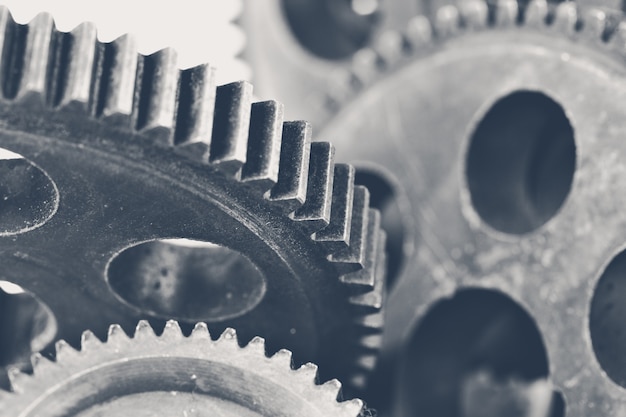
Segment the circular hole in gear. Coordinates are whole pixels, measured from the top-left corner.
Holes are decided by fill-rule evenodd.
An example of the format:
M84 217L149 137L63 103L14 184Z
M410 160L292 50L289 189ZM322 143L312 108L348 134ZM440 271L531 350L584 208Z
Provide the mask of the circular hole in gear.
M564 407L557 402L563 398L554 391L547 379L549 371L547 355L542 338L535 323L525 310L507 296L497 291L478 289L466 289L434 305L424 317L412 334L401 368L399 383L401 415L417 415L426 417L521 416L529 415L529 405L543 413L532 414L562 417Z
M32 353L41 351L53 341L57 332L57 323L50 309L31 293L8 281L0 281L0 368L14 367L24 371L31 371L32 367L30 359ZM6 372L0 372L0 388L9 389L8 376Z
M385 177L390 174L387 174L379 170L368 168L356 168L355 177L355 184L366 186L370 193L370 206L379 210L381 214L381 226L387 235L386 245L385 248L387 252L387 280L389 288L393 286L404 262L404 246L406 226L403 221L403 214L398 203L396 196L396 191L389 180Z
M543 93L530 91L518 91L498 100L483 117L472 135L467 157L466 175L472 203L476 211L487 224L499 231L512 234L524 234L539 228L554 216L562 205L570 191L576 164L576 152L573 129L561 106Z
M626 295L626 249L614 257L603 272L596 286L591 303L590 316L589 321L591 340L596 357L600 365L609 377L617 384L626 388L626 358L624 354L626 347L626 305L623 300Z
M213 243L181 239L173 240L164 239L142 243L126 249L113 258L109 265L107 272L109 286L126 302L144 313L163 318L174 318L185 321L202 321L213 322L240 316L251 310L262 300L266 290L266 279L260 271L248 258L236 251Z
M26 232L42 225L54 215L58 206L59 196L56 187L50 177L43 171L30 162L19 155L0 148L0 235L11 235Z
M302 46L315 55L324 59L335 60L347 58L365 46L369 41L379 19L379 13L378 0L282 0L282 7L291 31Z

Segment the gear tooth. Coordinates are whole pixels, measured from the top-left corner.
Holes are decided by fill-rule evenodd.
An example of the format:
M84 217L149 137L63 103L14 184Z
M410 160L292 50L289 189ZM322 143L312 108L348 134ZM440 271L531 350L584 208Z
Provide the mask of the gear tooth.
M547 21L548 13L548 5L547 0L532 0L526 7L524 15L524 20L526 25L532 27L539 28L545 26Z
M514 26L517 21L519 13L519 5L517 0L497 0L495 7L494 20L495 26L500 27L507 27Z
M242 81L217 87L215 110L209 161L228 175L235 175L246 161L247 147L252 95L252 84Z
M459 9L464 26L469 29L476 30L482 29L486 27L488 22L488 17L489 13L486 1L478 0L471 0L466 2L462 2L459 6Z
M54 21L49 13L40 13L32 19L28 25L22 61L21 76L15 98L20 101L28 101L29 103L42 105L46 102L48 68L53 54L51 48L53 40Z
M183 338L183 334L179 324L176 320L168 320L165 325L163 332L160 336L161 340L167 341L178 340Z
M380 301L381 294L377 294L371 290L375 288L378 256L381 239L380 234L380 213L374 209L369 209L366 233L366 238L364 244L363 268L357 271L344 275L340 277L341 282L363 288L369 292L351 297L350 301L361 306L364 303L373 307L380 306ZM376 304L369 304L370 302Z
M0 79L2 90L2 95L11 98L15 96L19 82L19 71L14 70L21 64L21 58L22 51L20 49L23 45L22 39L25 34L25 27L16 23L13 18L8 8L2 6L0 9L0 60L1 64L0 69Z
M79 353L64 340L58 340L55 344L55 350L56 358L57 362L67 360Z
M460 16L458 8L452 5L447 5L438 9L435 18L435 31L439 37L443 38L454 35L458 32L460 23Z
M124 342L130 340L130 339L119 324L114 324L109 327L107 337L107 343L117 343Z
M378 54L374 49L369 48L365 48L358 51L353 55L351 68L353 77L355 78L360 85L367 85L372 83L375 78L379 75L383 66L382 61Z
M101 116L112 124L129 125L133 109L138 62L138 55L136 45L136 40L133 36L126 34L105 45L104 59L99 89L99 104L96 113Z
M362 414L365 406L362 400L358 399L351 399L353 400L343 401L339 403L339 404L342 411L342 415L349 416L361 416L361 415L365 416L367 414Z
M12 391L16 393L22 393L27 381L30 377L26 374L22 372L19 368L12 367L7 370L7 373L10 386Z
M191 338L199 340L203 340L210 341L211 339L211 335L208 328L207 324L203 322L199 322L194 325L194 327L190 335Z
M200 322L196 323L191 333L190 337L194 339L203 340L210 340L210 335L207 324L203 322Z
M405 41L401 33L390 30L381 34L375 42L374 48L381 61L388 67L392 66L398 62L402 58L405 48Z
M329 256L329 261L337 263L337 267L341 274L348 274L359 270L364 266L365 246L365 241L367 236L369 209L369 192L364 186L354 186L354 193L351 219L350 238L350 245L348 249L344 251L337 251Z
M44 375L56 365L53 362L45 357L39 353L35 353L31 355L30 359L34 375L38 377Z
M255 354L260 358L266 356L265 341L264 339L258 336L256 336L246 345L245 349L249 350Z
M554 18L552 25L554 29L559 31L566 35L571 35L575 32L578 19L578 15L575 3L569 2L562 2L564 3L559 3L556 7Z
M235 329L229 327L224 330L220 336L219 335L218 342L219 342L223 344L230 344L237 345L238 343L238 339L237 334Z
M355 370L353 374L350 377L349 382L351 386L356 388L357 389L362 391L366 389L368 380L369 374L368 372L361 371L357 371Z
M291 351L285 349L281 349L273 355L271 357L272 361L278 363L276 367L283 367L287 370L291 370L293 368L292 353Z
M303 223L307 231L312 233L325 227L330 223L334 170L334 147L327 142L315 142L311 144L310 154L309 173L306 199L304 203L294 214L294 220Z
M295 375L303 380L313 384L317 384L318 372L318 366L312 363L308 362L299 367L295 372Z
M294 211L304 203L307 192L309 163L311 134L311 127L307 122L299 121L283 123L281 150L279 173L277 183L272 189L270 195L270 199L282 207L284 211L289 213Z
M425 16L420 15L412 18L409 22L405 34L406 38L411 48L415 50L430 44L433 36L433 28L429 19Z
M377 362L378 356L374 354L362 354L357 357L356 364L357 367L369 373L375 369Z
M139 97L136 108L137 129L143 132L162 144L173 145L173 135L178 87L179 70L177 68L177 52L169 47L148 56L143 57L143 67Z
M93 332L89 330L87 330L82 333L81 338L81 350L87 350L96 347L101 346L102 344L101 340L97 338Z
M318 386L319 390L319 394L323 403L328 404L334 406L338 406L338 400L341 395L342 384L336 379L332 379Z
M607 17L605 12L601 10L592 8L584 11L584 17L583 19L584 23L580 35L586 40L591 43L602 43L607 29Z
M210 149L216 91L215 69L209 65L200 65L180 72L179 83L179 92L174 143L177 151L202 162L208 161Z
M381 332L384 324L384 316L382 310L375 313L369 314L364 315L359 317L355 320L355 324L360 327L361 327L363 331L370 333L376 333Z
M96 58L97 32L94 24L88 23L83 23L75 28L68 34L70 38L70 46L68 55L62 57L61 67L65 66L66 70L61 75L63 78L58 106L72 111L87 112L91 103L91 97L94 72L94 65Z
M135 339L152 338L156 337L154 330L147 320L140 320L137 325L135 329L134 337Z
M359 339L359 345L369 351L378 351L382 345L383 338L381 334L371 334L363 336Z
M275 101L266 101L252 104L246 161L242 169L241 180L253 186L261 192L265 193L277 183L279 170L284 108L282 104Z
M333 191L330 222L328 226L315 234L314 239L324 245L330 253L348 249L350 242L350 236L352 209L354 196L354 187L355 169L351 165L343 164L336 164L334 172Z

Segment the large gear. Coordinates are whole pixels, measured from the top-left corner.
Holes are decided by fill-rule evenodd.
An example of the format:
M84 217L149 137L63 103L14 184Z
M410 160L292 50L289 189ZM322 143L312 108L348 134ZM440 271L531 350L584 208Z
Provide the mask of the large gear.
M0 9L0 77L3 91L0 101L0 146L26 158L2 164L8 190L0 236L0 254L4 279L16 283L37 296L52 311L58 326L57 335L76 347L85 328L102 337L110 323L118 323L128 331L140 318L160 322L171 317L186 322L206 321L214 332L233 326L245 341L257 335L265 337L270 351L288 347L298 362L313 360L320 365L322 378L337 377L358 383L373 365L380 336L382 299L384 294L384 235L379 229L379 214L369 207L367 189L355 185L352 167L334 163L334 151L329 143L310 143L311 129L306 122L283 122L283 107L275 101L251 103L252 85L242 82L215 87L213 69L207 65L178 71L175 52L166 49L145 57L138 54L129 35L106 44L97 41L95 27L86 23L67 33L58 32L50 15L40 14L27 25L16 24L7 9ZM212 243L210 247L192 248L169 243L170 238L183 238Z
M383 353L387 362L403 354L410 357L418 328L433 306L466 287L506 294L533 317L546 344L549 377L565 399L568 417L625 414L622 326L623 314L614 310L622 287L616 254L624 247L625 226L622 161L625 157L623 103L626 92L626 24L613 19L614 14L595 9L578 10L570 1L552 8L543 0L534 0L528 3L505 0L497 2L475 1L440 8L434 21L418 15L398 37L397 48L363 51L373 57L371 66L356 65L328 89L330 106L320 138L336 137L339 151L350 152L354 161L368 161L393 178L405 236L403 270L389 296ZM416 374L409 357L401 366L397 398L406 411L417 396L411 383ZM437 388L436 381L422 381Z
M186 416L250 416L357 417L367 413L360 400L339 402L341 385L336 379L320 385L316 383L317 367L309 362L296 370L292 369L291 351L281 350L267 358L263 339L256 337L242 348L233 329L226 329L217 340L211 340L205 324L197 324L188 338L183 335L177 321L168 321L161 336L157 336L146 321L138 323L133 339L129 338L118 325L109 328L107 341L103 343L90 332L83 333L80 352L75 350L62 340L56 344L56 362L52 362L39 355L33 358L34 375L11 373L14 393L0 392L3 416L21 417L102 416L153 416L157 415Z

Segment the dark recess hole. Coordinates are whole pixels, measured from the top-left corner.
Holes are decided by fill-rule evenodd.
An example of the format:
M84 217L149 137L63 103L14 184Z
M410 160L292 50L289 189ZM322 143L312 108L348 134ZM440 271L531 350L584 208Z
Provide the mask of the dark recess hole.
M610 378L617 384L626 388L626 346L626 304L624 300L626 296L626 251L622 251L616 256L611 261L600 277L592 298L589 323L592 343L596 357L601 366Z
M556 214L564 202L570 190L576 165L576 152L573 129L561 106L545 94L529 91L518 91L498 100L485 115L472 135L467 157L466 173L472 203L480 217L492 227L502 232L513 234L524 234L539 228Z
M522 417L528 410L529 401L541 401L547 413L555 395L548 381L548 360L542 338L532 318L510 298L496 291L476 289L467 289L458 292L453 298L444 300L433 306L415 330L408 347L406 357L401 367L399 385L402 415L426 417L489 417L493 416ZM551 417L562 417L562 406L552 405Z
M288 23L296 39L310 52L324 59L335 60L347 58L366 45L369 41L380 17L376 6L379 0L282 0L282 6Z
M0 281L0 388L9 389L8 375L5 370L8 367L14 367L29 373L32 369L30 360L31 354L42 350L53 341L57 331L56 321L50 310L33 295L12 284L5 281Z
M146 314L166 319L173 318L185 321L204 321L213 322L240 316L253 309L263 298L266 288L265 277L249 259L238 252L222 246L205 242L182 240L175 241L167 239L142 243L124 250L111 261L108 270L108 278L111 288L127 303Z

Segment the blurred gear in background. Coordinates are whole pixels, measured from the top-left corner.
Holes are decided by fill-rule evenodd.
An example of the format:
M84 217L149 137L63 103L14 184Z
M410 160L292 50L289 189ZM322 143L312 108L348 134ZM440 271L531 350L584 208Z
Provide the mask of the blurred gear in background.
M39 356L34 357L34 376L12 373L13 393L0 393L3 415L26 417L91 416L134 416L141 417L164 416L250 416L355 417L366 415L361 400L339 402L341 385L336 379L320 385L316 384L317 367L310 362L295 370L291 368L291 352L282 349L270 357L266 357L263 339L255 338L244 347L240 347L234 329L226 329L217 340L211 340L205 324L197 324L189 337L184 337L176 321L169 321L161 335L157 336L147 322L139 323L132 339L118 326L110 326L107 341L103 343L88 331L82 334L81 351L76 351L63 341L56 343L56 363Z
M56 335L76 347L85 328L102 337L110 323L119 323L126 331L139 319L148 318L158 327L171 317L187 324L204 320L214 332L234 326L244 341L258 335L265 337L270 352L289 347L297 363L314 360L321 366L321 378L340 377L355 389L363 388L366 373L374 366L380 338L385 269L384 234L380 229L378 211L370 209L368 189L354 185L353 167L334 163L334 149L329 143L311 142L311 127L305 122L283 122L282 104L272 101L251 103L252 85L241 81L216 87L214 69L206 64L179 71L174 50L166 49L147 56L137 54L134 39L127 34L109 43L97 42L95 26L83 23L70 32L58 32L50 15L41 13L26 26L15 23L7 9L0 10L2 83L0 146L25 157L0 161L3 198L0 237L0 258L4 268L2 278L31 292L46 308L56 326ZM21 349L12 345L2 365L21 363L38 335L23 328L33 339L21 338ZM14 316L33 310L29 328L36 329L41 321L37 310L26 307Z
M333 138L338 149L351 156L359 183L369 186L373 201L381 201L382 223L388 234L389 296L381 368L368 397L382 412L397 416L422 416L501 415L599 416L624 414L626 409L623 324L626 314L618 301L623 295L625 225L621 160L625 157L622 101L625 93L626 26L621 21L621 4L501 0L497 2L468 0L452 4L418 1L424 14L410 18L405 28L385 32L350 57L351 62L321 73L328 82L325 97L303 72L285 72L282 77L308 90L299 92L301 116L313 121L322 139ZM266 49L274 57L261 63L251 60L255 78L259 67L259 89L275 87L263 78L298 63L303 68L314 68L318 60L306 56L312 50L288 32L290 17L286 13L249 47L251 57L268 46L259 42L281 29L272 39L280 46ZM511 392L510 411L477 399L489 392ZM278 51L300 46L300 51L283 60ZM525 411L513 411L515 404L531 398ZM388 2L380 10L403 2ZM471 411L481 403L484 410Z

